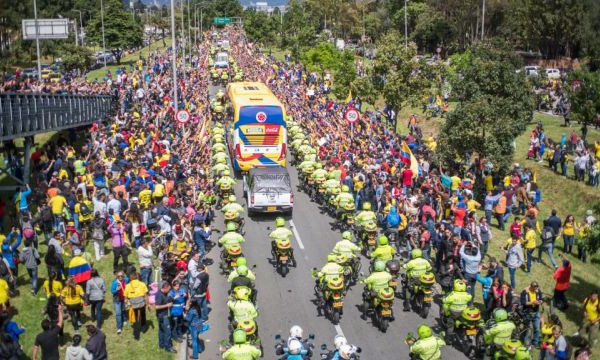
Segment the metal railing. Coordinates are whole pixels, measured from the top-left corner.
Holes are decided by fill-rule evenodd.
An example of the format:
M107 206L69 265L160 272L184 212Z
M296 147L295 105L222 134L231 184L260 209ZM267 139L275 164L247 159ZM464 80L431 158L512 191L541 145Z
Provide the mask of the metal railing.
M112 96L106 95L82 95L34 94L10 93L0 93L0 141L33 135L46 132L62 130L90 124L95 121L102 120L112 112L113 106Z

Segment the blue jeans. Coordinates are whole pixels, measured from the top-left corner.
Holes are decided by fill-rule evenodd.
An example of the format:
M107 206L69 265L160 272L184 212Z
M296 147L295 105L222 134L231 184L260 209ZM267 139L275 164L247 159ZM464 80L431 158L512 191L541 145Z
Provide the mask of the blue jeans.
M546 244L540 246L538 252L538 262L541 262L541 256L543 251L547 253L554 268L557 268L557 265L553 255L553 248L552 244Z
M512 210L511 206L507 206L506 209L506 211L503 217L503 223L506 223L512 214Z
M201 308L201 312L200 317L203 322L209 321L208 320L208 304L205 296L200 298L197 298L197 302L198 304Z
M533 327L533 335L531 341L532 345L536 346L540 344L540 317L538 312L533 314L529 314L525 316L524 323L526 331L524 333L521 340L523 344L526 344L526 338L530 335L531 330L532 325Z
M37 267L35 268L27 268L27 270L29 274L31 279L32 289L33 292L36 293L38 289L38 284L37 286L38 281L38 277L37 275L38 269Z
M150 267L145 267L140 269L140 281L144 282L148 287L152 282L152 268Z
M515 268L510 268L509 266L508 271L509 269L510 279L511 287L514 288L516 287L516 283L515 274L517 269Z
M183 336L183 315L179 315L181 316L171 316L171 338L175 339L180 338Z
M192 359L198 359L198 355L204 351L204 346L203 342L198 339L199 334L199 330L198 328L197 330L195 326L190 326L189 329L192 342L192 351L193 349Z
M159 326L158 329L159 347L163 349L168 350L172 349L171 338L171 333L170 320L168 316L158 317L158 322Z
M102 315L101 313L104 300L100 300L98 301L90 301L91 317L91 319L95 319L96 321L96 326L97 328L101 328L102 324Z
M533 256L533 251L534 253L535 248L531 249L526 249L527 254L527 258L526 263L527 272L530 272L531 270L531 264Z
M123 322L125 318L125 308L124 303L119 300L114 299L114 305L116 324L117 330L122 330L123 326Z
M493 214L492 210L485 210L485 217L487 221L488 224L491 225L492 216Z
M571 253L573 247L574 241L574 236L572 235L565 235L563 234L564 247L563 250L564 252Z

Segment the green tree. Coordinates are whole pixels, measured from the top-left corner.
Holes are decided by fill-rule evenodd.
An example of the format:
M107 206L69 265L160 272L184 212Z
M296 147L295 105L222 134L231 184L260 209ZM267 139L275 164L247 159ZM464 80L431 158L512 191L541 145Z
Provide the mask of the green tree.
M408 47L404 47L403 35L393 30L382 36L377 45L377 50L374 68L375 88L382 93L387 104L394 108L397 113L407 104L415 106L416 105L422 104L424 96L428 93L433 79L432 76L426 76L430 71L425 63L416 59L416 44L410 43Z
M411 35L412 40L424 51L432 53L439 47L445 47L454 40L456 32L451 22L446 19L442 14L433 9L429 8L419 14L419 15L416 21L414 30Z
M447 118L440 132L439 147L441 158L449 166L461 161L468 161L475 155L490 162L496 171L502 173L506 171L513 158L514 149L512 144L515 138L523 132L532 115L534 105L532 89L527 84L524 74L517 74L516 70L520 64L511 51L486 44L480 44L468 50L470 56L463 57L452 83L453 95L459 102L456 108L447 114Z
M291 0L288 5L283 17L282 48L292 49L292 56L297 60L300 54L301 49L314 45L316 37L316 31L314 25L305 14L304 5L297 0Z
M333 71L333 92L338 99L345 99L349 92L353 83L356 79L356 67L354 63L355 58L353 53L349 51L344 51L339 56L339 60Z
M130 12L125 9L122 0L104 0L104 27L106 48L111 51L118 63L120 63L124 48L125 49L142 45L143 39L143 30L141 24L133 20ZM102 47L102 32L101 15L99 11L94 13L94 17L89 21L87 29L88 39L93 43Z
M72 43L68 43L63 45L59 52L62 59L62 67L67 70L79 69L84 71L89 69L92 64L92 53L88 48L80 46L76 46Z
M579 122L590 124L595 123L597 114L600 113L600 74L586 70L580 70L570 73L567 79L567 87L568 97L571 104L571 110L572 118Z
M244 28L249 41L261 43L267 45L274 45L276 41L276 35L279 28L279 17L275 18L262 11L257 11L253 9L249 9L244 12Z

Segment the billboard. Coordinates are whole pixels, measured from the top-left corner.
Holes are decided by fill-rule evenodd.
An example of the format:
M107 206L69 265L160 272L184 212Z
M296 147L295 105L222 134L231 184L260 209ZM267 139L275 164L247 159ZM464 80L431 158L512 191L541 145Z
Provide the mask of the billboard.
M37 19L38 31L38 39L67 39L68 37L69 19ZM22 19L23 40L36 40L36 21L33 19Z

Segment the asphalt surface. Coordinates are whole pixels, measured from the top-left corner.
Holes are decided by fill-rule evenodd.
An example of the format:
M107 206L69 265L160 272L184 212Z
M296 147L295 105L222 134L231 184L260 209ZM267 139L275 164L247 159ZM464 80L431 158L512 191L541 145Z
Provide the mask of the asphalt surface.
M393 307L395 318L385 333L380 332L372 323L371 319L361 320L362 285L358 284L349 290L344 300L344 312L339 324L335 326L323 316L318 316L314 292L314 280L311 275L312 268L321 268L326 262L326 256L341 237L340 231L331 229L334 219L323 213L309 197L298 189L298 178L296 169L288 165L295 196L293 216L286 218L288 226L292 226L294 237L292 242L298 268L290 268L289 274L283 279L269 261L271 256L270 251L269 227L274 228L275 214L245 217L245 242L242 247L249 266L256 275L257 302L259 314L257 323L263 346L265 359L277 359L274 353L275 335L279 334L286 339L291 326L298 325L304 329L304 336L315 334L316 355L312 359L317 359L321 344L326 344L331 350L335 334L343 334L349 342L362 348L361 360L381 359L408 359L408 347L403 340L409 332L416 333L416 329L421 322L437 328L438 305L433 305L426 320L412 312L402 312L402 299L396 299ZM220 359L219 343L229 337L228 322L227 293L229 285L219 269L219 248L215 246L207 256L215 262L209 267L211 299L209 322L212 328L200 337L204 339L206 350L199 358L208 359ZM442 350L444 359L465 359L464 355L449 345ZM222 234L224 226L222 215L219 211L213 226L220 231L213 232L212 240L216 242ZM245 204L242 187L242 180L239 178L234 190L239 203ZM362 271L368 276L368 260L362 257ZM217 87L210 87L211 96L216 93Z

